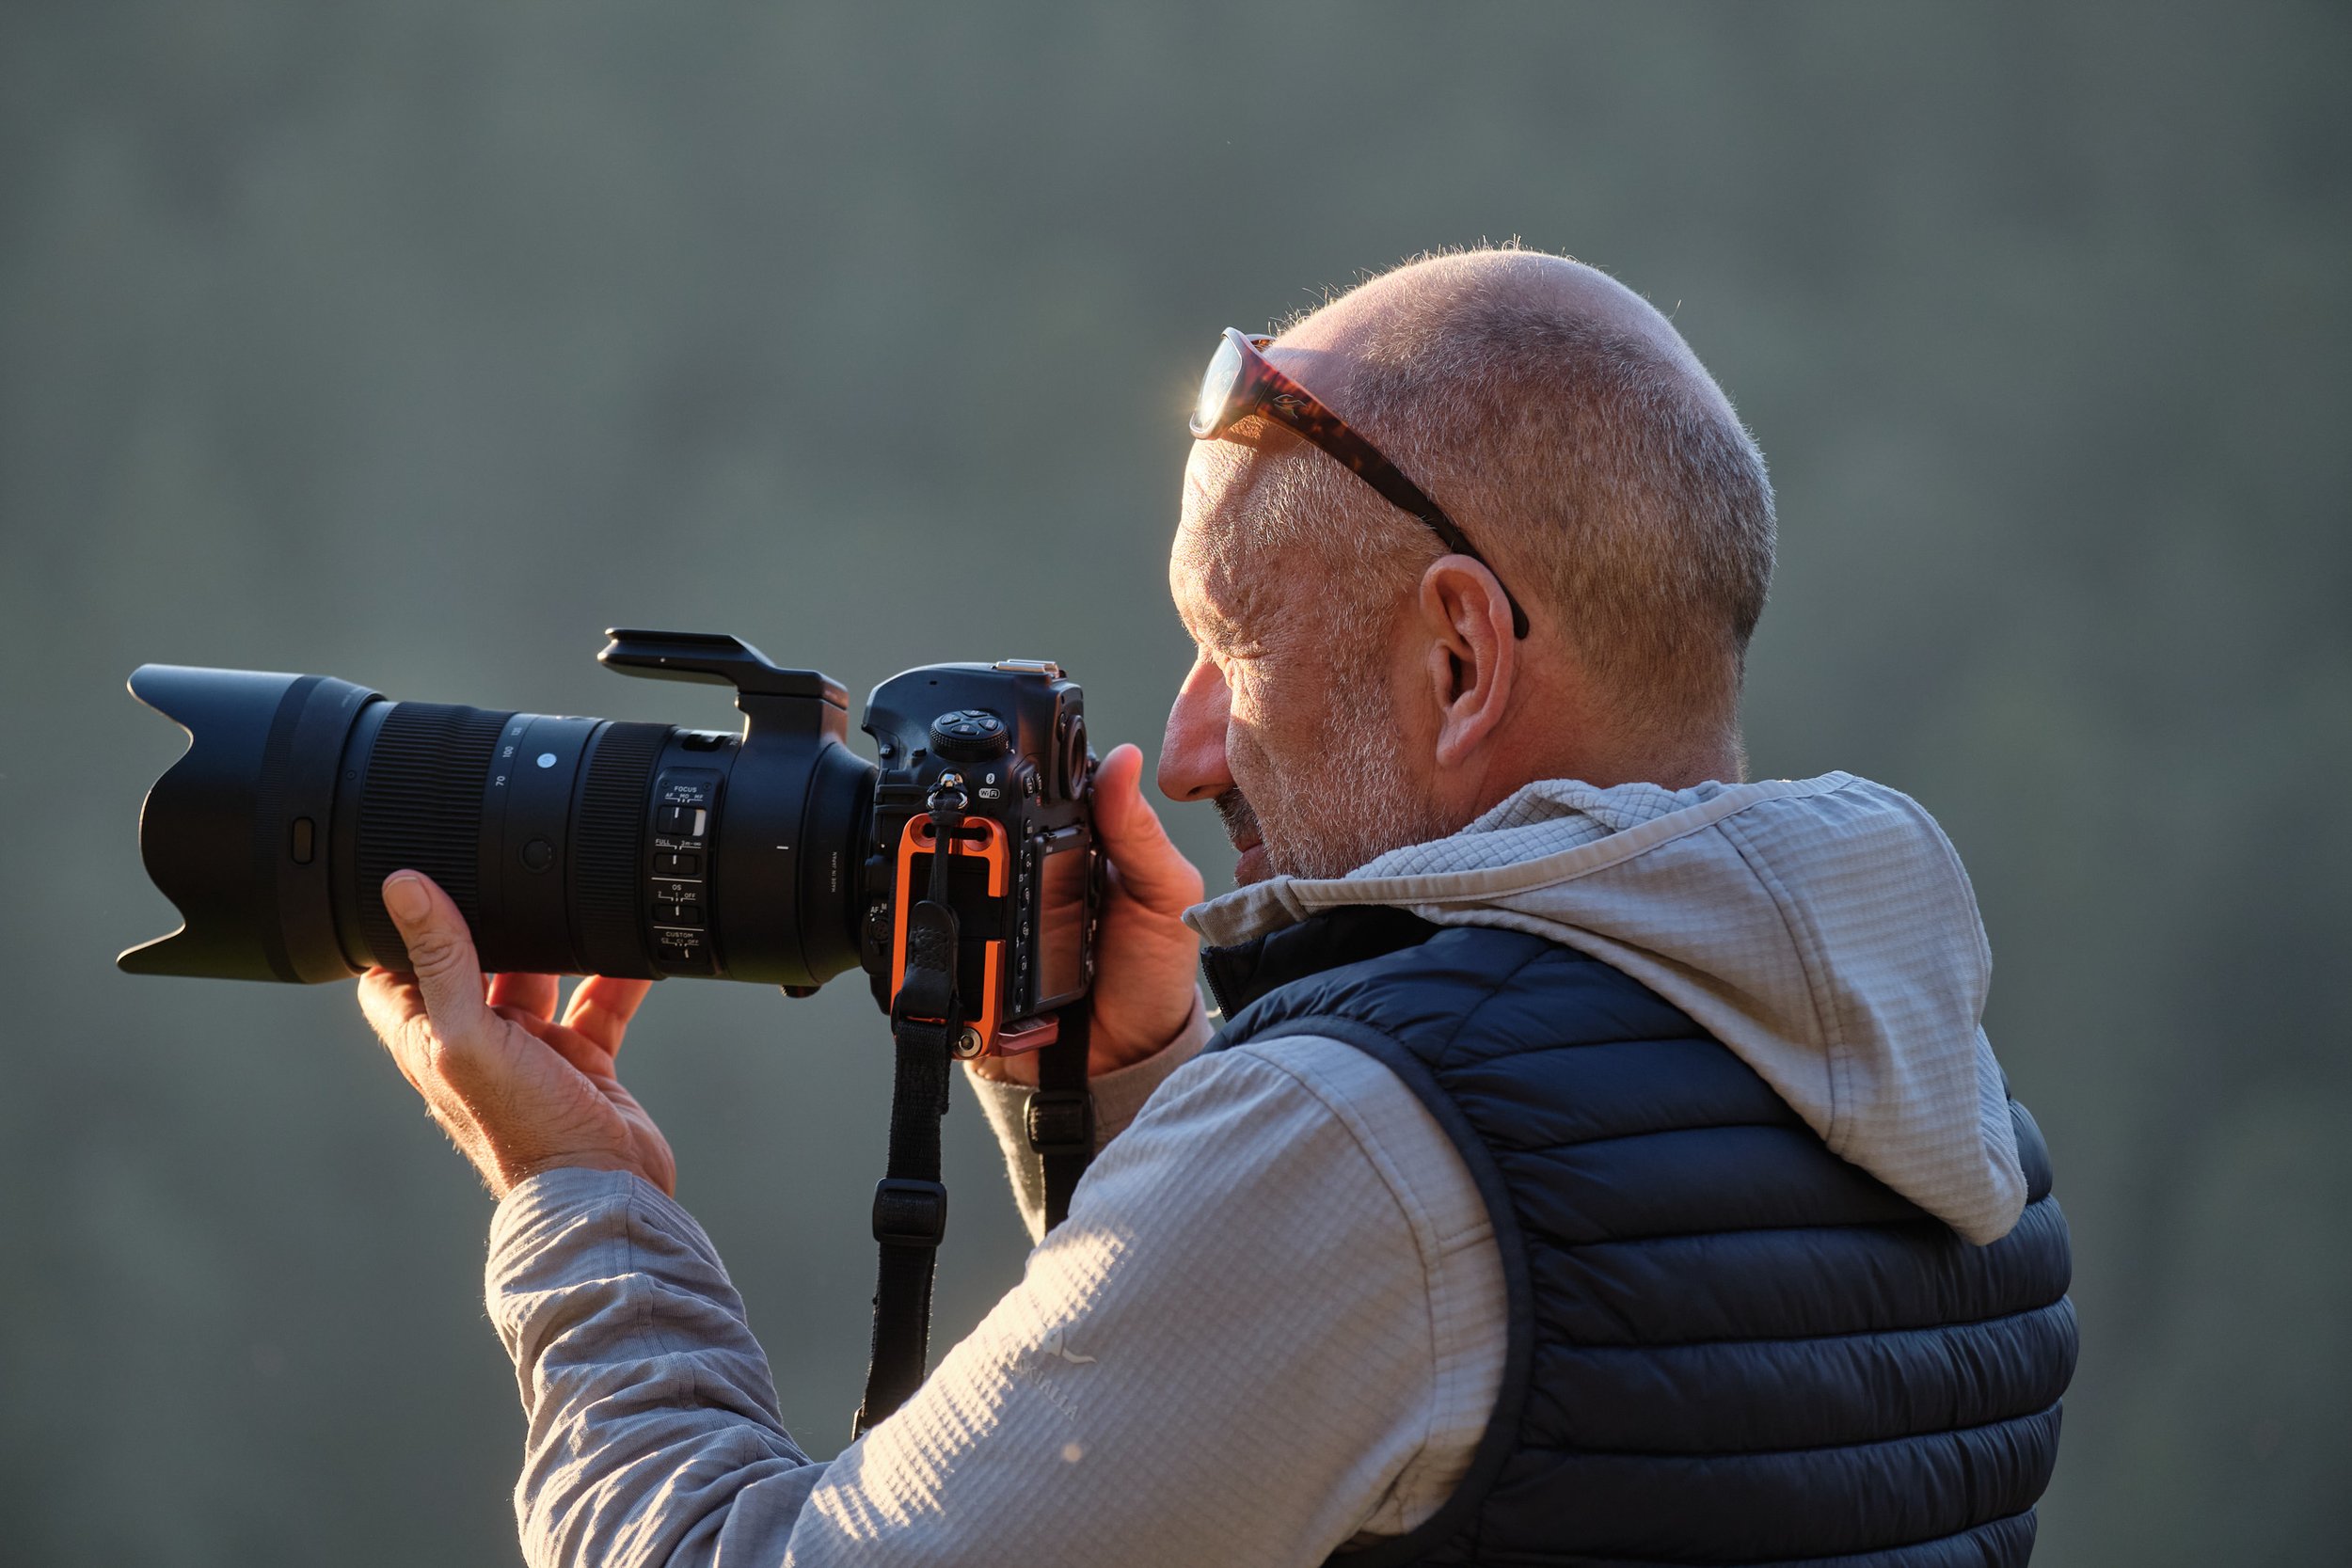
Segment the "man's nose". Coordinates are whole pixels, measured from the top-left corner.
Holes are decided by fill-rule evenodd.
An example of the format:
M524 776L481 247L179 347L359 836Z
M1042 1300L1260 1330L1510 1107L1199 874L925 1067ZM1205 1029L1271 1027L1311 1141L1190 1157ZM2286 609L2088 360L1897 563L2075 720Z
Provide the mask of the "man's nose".
M1157 783L1165 797L1179 801L1212 800L1235 787L1228 767L1225 743L1230 712L1230 690L1216 664L1202 657L1193 665L1171 707L1159 760Z

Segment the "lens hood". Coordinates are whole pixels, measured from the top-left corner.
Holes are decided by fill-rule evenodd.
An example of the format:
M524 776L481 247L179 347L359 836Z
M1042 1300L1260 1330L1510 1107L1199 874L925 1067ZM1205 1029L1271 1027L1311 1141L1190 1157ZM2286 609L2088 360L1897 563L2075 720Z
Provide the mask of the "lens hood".
M331 677L151 664L138 667L128 683L134 696L178 724L189 736L189 749L151 787L140 815L141 859L151 879L183 916L181 930L120 954L118 967L130 974L311 982L349 975L358 970L336 942L329 901L327 829L346 738L361 709L381 698L367 689Z

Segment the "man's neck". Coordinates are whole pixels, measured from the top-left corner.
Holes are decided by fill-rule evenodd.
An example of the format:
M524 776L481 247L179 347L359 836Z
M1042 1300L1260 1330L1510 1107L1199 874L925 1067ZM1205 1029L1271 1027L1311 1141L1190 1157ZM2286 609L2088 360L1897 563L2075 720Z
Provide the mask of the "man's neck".
M1674 792L1710 781L1731 784L1744 781L1744 754L1736 735L1677 748L1586 745L1548 747L1531 756L1487 768L1454 828L1456 832L1531 784L1552 779L1568 779L1601 788L1644 782Z

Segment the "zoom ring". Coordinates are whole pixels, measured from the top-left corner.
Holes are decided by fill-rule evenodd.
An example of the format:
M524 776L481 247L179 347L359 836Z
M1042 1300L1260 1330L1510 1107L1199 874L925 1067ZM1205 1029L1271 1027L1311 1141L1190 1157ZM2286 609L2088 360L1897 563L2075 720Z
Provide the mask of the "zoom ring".
M512 714L455 705L405 702L393 705L373 743L360 804L356 846L360 927L372 955L389 967L406 967L406 949L375 891L393 871L411 868L428 876L452 897L471 926L479 922L479 853L485 785L499 736Z

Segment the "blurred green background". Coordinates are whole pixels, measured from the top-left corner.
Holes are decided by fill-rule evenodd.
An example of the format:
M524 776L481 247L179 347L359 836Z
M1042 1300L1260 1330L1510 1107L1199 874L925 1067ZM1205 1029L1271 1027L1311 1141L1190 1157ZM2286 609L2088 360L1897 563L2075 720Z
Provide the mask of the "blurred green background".
M1993 1037L2050 1138L2075 1235L2084 1351L2039 1560L2055 1565L2336 1561L2352 1528L2352 1092L2343 989L2352 835L2334 795L2352 768L2351 449L2352 14L2341 6L914 7L10 4L0 9L0 1560L35 1564L508 1561L518 1407L477 1294L486 1200L368 1037L346 991L119 978L112 953L171 924L135 856L137 802L181 740L121 689L140 660L332 672L405 697L723 724L721 694L614 680L591 661L610 623L725 628L864 689L899 667L947 657L1056 657L1086 680L1098 736L1152 742L1189 651L1163 591L1189 392L1219 326L1256 326L1422 247L1515 236L1601 264L1670 311L1761 437L1780 487L1782 565L1753 662L1750 739L1759 775L1858 769L1924 799L1968 857L1997 955ZM628 1048L634 1084L679 1147L683 1194L731 1259L805 1444L838 1447L861 1380L888 1062L880 1018L848 980L800 1004L751 987L663 986ZM958 1220L946 1255L942 1332L954 1338L1018 1275L1024 1245L970 1102L949 1123ZM1230 856L1199 808L1174 825L1220 886Z

